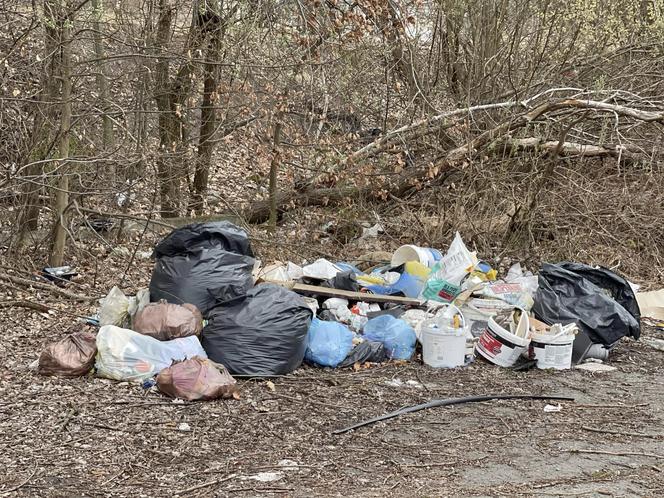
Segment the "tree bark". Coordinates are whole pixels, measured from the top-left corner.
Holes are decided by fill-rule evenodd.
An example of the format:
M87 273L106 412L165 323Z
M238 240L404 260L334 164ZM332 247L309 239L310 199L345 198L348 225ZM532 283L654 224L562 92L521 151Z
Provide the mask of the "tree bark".
M156 39L157 50L162 57L158 59L155 68L155 96L158 112L158 132L160 144L160 149L157 161L157 173L159 184L161 217L166 218L177 217L179 213L179 178L176 174L174 159L179 140L176 133L175 110L169 82L169 59L166 54L171 38L171 29L174 16L174 9L167 0L160 0Z
M64 7L60 8L59 24L62 56L61 65L61 105L59 159L56 169L58 173L57 189L55 195L54 212L55 218L52 250L49 262L51 266L61 266L63 262L66 240L66 215L69 199L69 186L68 163L70 144L70 132L72 113L71 95L72 91L71 70L71 21L64 11Z
M204 202L207 191L213 153L215 148L214 136L217 124L216 107L216 93L219 75L219 67L217 63L221 55L221 43L223 35L223 26L219 4L213 8L207 7L206 15L207 25L202 28L209 33L208 47L204 67L204 84L201 108L201 118L198 149L198 155L195 168L191 206L195 214L202 214L204 207Z
M108 113L109 91L108 82L103 61L104 57L104 50L101 27L101 21L103 14L103 0L91 0L93 11L93 36L95 56L98 61L98 65L96 79L102 111L102 144L104 150L110 150L114 145L114 133L112 121ZM111 163L112 172L110 177L114 178L114 168Z
M277 182L277 178L280 160L280 151L281 137L283 122L283 111L279 110L275 116L276 120L274 127L273 138L273 157L270 165L269 182L269 225L273 231L276 229L277 219L277 195L278 191Z

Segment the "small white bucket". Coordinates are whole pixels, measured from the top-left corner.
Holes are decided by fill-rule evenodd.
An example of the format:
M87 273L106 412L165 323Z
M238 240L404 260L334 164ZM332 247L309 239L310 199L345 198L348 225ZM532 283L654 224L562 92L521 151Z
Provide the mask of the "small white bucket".
M465 365L466 339L466 327L465 320L462 313L457 308L452 306L461 317L461 326L458 328L447 326L440 326L437 319L430 319L422 323L420 341L422 344L423 360L425 364L434 368L453 368Z
M527 338L529 327L529 321L527 313L523 311L517 329L518 335L513 334L508 330L497 324L493 317L489 318L486 329L481 336L475 350L487 360L499 366L506 367L511 367L528 346L531 340Z
M394 267L399 266L410 261L417 261L431 269L442 257L442 255L438 250L430 248L426 248L413 245L403 245L394 252L391 261L391 265Z
M575 333L562 335L544 334L533 334L531 338L530 348L531 354L537 361L537 368L542 369L551 369L562 370L571 368L573 345Z

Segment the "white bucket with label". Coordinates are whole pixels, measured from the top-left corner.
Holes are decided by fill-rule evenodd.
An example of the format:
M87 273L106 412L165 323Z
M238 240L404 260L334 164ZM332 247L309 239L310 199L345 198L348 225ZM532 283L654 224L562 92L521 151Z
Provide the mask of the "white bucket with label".
M476 350L480 355L492 363L504 367L511 367L525 350L529 346L530 340L528 337L529 325L529 320L526 312L522 311L520 320L515 334L496 323L493 316L489 318L486 329L480 337Z
M438 318L430 319L422 323L420 341L422 345L423 359L424 363L434 368L453 368L465 365L466 339L466 327L465 320L462 313L455 306L451 306L456 313L461 316L461 322L460 327L455 328L451 326L444 324L442 320Z
M531 338L530 348L531 354L537 361L537 368L542 369L553 369L562 370L571 368L573 344L575 338L574 329L571 333L559 334L533 334Z
M431 269L442 257L442 255L438 250L430 248L426 248L413 245L403 245L396 250L393 255L391 261L391 265L394 267L399 266L410 261L417 261Z

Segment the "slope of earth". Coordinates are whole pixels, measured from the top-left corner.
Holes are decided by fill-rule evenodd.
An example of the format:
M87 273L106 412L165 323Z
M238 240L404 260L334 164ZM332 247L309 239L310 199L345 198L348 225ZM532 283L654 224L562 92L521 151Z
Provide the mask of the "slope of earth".
M480 362L455 370L433 370L417 362L385 365L363 370L321 370L305 367L288 376L267 380L240 380L241 400L181 404L136 385L95 378L63 379L41 377L28 368L46 342L61 337L59 317L87 313L72 306L51 315L20 309L2 310L3 339L0 343L0 467L0 493L21 496L419 496L661 496L664 491L664 370L663 353L641 342L623 341L612 356L613 373L594 374L578 370L513 372ZM497 401L426 410L336 436L333 430L382 413L435 398L488 394L559 394L575 397L575 402L563 402L561 412L544 413L545 401ZM663 335L646 327L643 335Z

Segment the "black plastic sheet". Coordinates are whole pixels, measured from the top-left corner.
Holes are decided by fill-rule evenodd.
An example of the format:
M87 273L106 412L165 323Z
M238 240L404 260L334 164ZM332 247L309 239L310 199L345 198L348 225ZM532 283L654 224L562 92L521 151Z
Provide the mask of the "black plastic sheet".
M549 324L558 323L566 324L574 322L579 326L580 330L588 335L593 342L610 346L626 335L638 339L640 335L640 312L634 294L626 280L605 268L596 268L576 263L562 263L557 265L551 264L544 264L539 274L539 287L534 297L535 303L533 309L536 318Z

